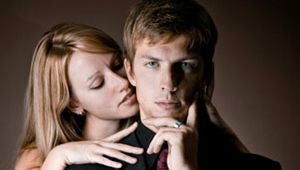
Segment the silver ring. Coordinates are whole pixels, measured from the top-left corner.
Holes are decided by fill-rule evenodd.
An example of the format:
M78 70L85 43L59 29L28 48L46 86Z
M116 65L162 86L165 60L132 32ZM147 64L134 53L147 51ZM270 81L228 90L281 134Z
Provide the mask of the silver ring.
M180 129L180 127L183 123L179 121L176 121L174 125L173 124L174 128L178 129L179 127Z

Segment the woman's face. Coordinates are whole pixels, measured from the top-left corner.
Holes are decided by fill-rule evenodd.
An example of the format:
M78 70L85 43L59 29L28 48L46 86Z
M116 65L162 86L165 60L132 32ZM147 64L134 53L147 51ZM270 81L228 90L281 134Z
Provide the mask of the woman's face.
M97 54L75 51L71 57L68 68L68 75L72 91L77 100L76 112L78 113L84 111L88 119L91 118L95 118L103 120L111 120L127 118L136 114L138 110L135 93L131 88L128 82L123 66L123 62L121 58L110 53L104 54Z

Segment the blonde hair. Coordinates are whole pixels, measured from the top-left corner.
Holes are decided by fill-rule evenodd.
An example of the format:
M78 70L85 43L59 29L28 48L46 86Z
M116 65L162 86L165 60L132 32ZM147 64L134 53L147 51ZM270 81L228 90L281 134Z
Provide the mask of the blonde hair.
M67 70L69 60L73 52L78 50L93 53L114 53L120 55L121 51L118 45L114 40L101 30L86 25L70 23L62 23L51 28L50 31L46 32L37 45L34 52L32 60L25 102L25 121L24 136L21 145L20 154L25 150L33 148L37 148L44 159L51 149L57 145L63 143L70 141L81 140L81 129L84 123L84 116L79 116L69 111L70 104L70 100L74 98L68 81Z

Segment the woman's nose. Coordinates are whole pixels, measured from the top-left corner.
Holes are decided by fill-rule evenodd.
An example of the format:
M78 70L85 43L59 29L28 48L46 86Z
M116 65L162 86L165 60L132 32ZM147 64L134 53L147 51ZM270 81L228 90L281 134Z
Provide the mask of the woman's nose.
M116 73L112 72L111 77L110 75L112 83L115 88L118 92L121 92L125 90L126 91L129 87L129 83L126 77L123 77L123 76Z

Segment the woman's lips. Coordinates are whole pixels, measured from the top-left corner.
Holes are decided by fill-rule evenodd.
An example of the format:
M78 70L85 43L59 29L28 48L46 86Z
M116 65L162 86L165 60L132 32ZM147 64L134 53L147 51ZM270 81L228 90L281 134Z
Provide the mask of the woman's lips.
M133 93L131 92L129 93L125 96L120 104L125 105L131 105L135 103L136 103L136 95Z

